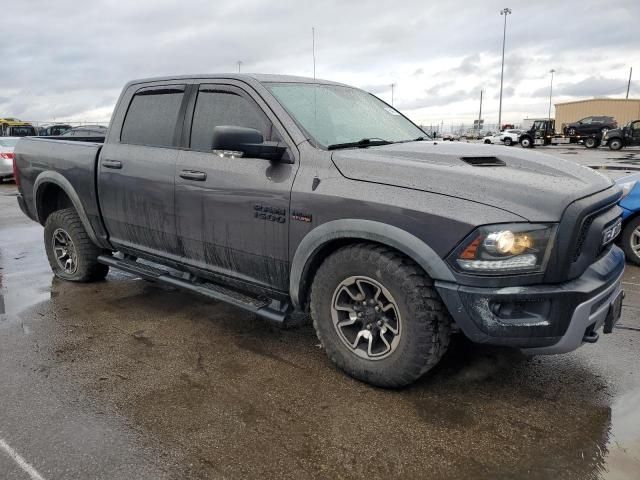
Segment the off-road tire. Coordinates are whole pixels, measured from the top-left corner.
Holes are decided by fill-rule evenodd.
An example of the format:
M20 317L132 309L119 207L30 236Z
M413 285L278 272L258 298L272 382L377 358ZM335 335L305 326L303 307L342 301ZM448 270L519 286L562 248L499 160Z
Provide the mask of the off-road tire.
M104 279L108 273L109 266L98 263L97 257L105 252L93 243L89 237L74 207L56 211L49 216L45 222L44 235L45 248L50 265L54 274L61 279L78 282L90 282ZM64 270L59 264L54 251L53 242L54 232L63 231L71 240L75 251L76 267L74 271L70 273Z
M640 253L634 251L632 247L632 236L636 229L640 228L640 216L636 216L636 217L630 220L625 226L620 236L620 243L625 254L627 261L628 261L636 265L640 265Z
M448 348L451 326L451 318L434 287L431 279L412 261L395 250L375 244L360 243L341 248L329 256L318 269L312 285L310 306L314 327L320 341L331 361L342 370L354 378L380 387L397 388L405 386L413 382L437 364ZM332 320L332 305L334 293L342 281L353 276L366 276L378 282L391 293L395 300L402 319L402 329L396 349L382 359L370 360L357 355L341 340Z

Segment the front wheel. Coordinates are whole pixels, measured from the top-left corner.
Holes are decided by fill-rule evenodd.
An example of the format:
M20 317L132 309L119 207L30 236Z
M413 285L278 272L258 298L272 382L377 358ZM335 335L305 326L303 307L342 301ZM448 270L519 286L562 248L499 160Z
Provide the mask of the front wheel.
M522 147L525 148L531 148L533 147L533 143L530 137L525 137L520 140L520 142Z
M623 230L620 239L623 250L628 261L636 265L640 265L640 216L629 221Z
M44 235L45 249L53 273L60 278L71 281L82 282L89 282L104 279L108 273L109 267L98 262L97 257L104 252L91 241L75 209L69 208L56 211L49 216L45 222Z
M393 250L382 246L367 244L357 244L339 249L325 260L316 273L311 292L311 314L317 335L332 362L352 377L381 387L394 388L404 386L414 381L438 363L449 343L451 319L427 275L409 259Z
M623 146L622 140L617 138L615 138L608 141L608 145L610 149L615 151L620 150Z

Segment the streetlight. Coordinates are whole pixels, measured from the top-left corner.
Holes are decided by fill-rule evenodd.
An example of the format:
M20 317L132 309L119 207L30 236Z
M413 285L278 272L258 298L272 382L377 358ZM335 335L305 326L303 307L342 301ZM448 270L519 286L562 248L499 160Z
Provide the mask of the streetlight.
M391 104L393 107L394 103L394 89L396 85L397 84L393 83L391 85L390 83L391 91Z
M502 46L502 59L501 74L500 87L499 108L498 129L502 128L501 127L501 115L502 107L503 85L504 63L505 51L506 31L506 27L507 15L511 14L512 10L508 8L504 8L504 9L500 11L500 15L504 15L503 45Z
M242 72L241 71L241 66L243 62L241 61L237 61L238 69L238 73Z
M549 99L549 104L548 119L550 122L551 118L551 112L552 100L553 84L554 72L555 74L555 69L551 69L549 73L551 74L550 90Z

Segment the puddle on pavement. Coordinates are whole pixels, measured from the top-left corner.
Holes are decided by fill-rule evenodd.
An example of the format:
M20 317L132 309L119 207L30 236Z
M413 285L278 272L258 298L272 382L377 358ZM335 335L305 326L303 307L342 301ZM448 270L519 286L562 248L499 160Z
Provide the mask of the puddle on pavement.
M29 226L14 228L3 228L0 232L0 326L18 320L20 312L52 297L51 291L52 273L48 266L42 244L42 228L34 224Z
M610 432L609 454L606 460L606 474L604 478L611 480L640 478L640 389L621 395L614 403L612 407L612 424Z

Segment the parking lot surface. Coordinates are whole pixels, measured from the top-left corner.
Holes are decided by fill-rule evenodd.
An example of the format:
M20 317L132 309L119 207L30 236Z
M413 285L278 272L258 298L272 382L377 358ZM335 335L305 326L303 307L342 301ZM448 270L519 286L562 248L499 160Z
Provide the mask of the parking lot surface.
M33 479L25 464L44 479L243 478L429 478L632 479L640 473L640 269L629 265L624 277L625 298L622 317L614 333L565 356L527 358L515 350L473 346L458 338L439 366L410 388L390 392L356 382L335 369L323 353L310 326L281 331L240 310L177 290L168 289L113 270L103 283L76 284L55 280L46 262L42 240L42 227L28 220L17 208L14 184L0 185L0 479ZM587 150L578 147L541 147L538 151L574 160L615 177L640 169L640 151Z

